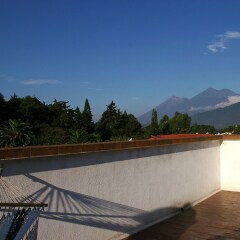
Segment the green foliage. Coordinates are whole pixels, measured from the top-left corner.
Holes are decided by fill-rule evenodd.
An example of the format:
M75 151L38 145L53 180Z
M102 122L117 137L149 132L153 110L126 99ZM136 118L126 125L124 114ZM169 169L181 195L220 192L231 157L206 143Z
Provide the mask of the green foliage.
M186 133L190 133L191 125L190 127L191 119L187 114L185 114L177 112L175 114L171 119L166 115L163 116L159 123L159 126L157 123L157 114L156 110L152 110L152 117L151 124L145 128L145 136L148 137L151 135L166 134L175 134Z
M104 111L101 118L96 124L96 133L98 133L101 137L103 141L116 141L124 139L124 140L128 140L131 138L138 138L141 133L141 125L137 120L132 114L127 114L126 112L122 113L116 106L114 102L112 101L108 106L107 104L107 108L105 112Z
M95 128L94 123L92 117L92 115L90 105L88 99L86 99L85 102L84 109L82 115L82 129L89 133L93 133L94 131L94 126Z
M237 124L234 128L232 133L235 134L240 134L240 126L238 125Z
M126 114L128 113L124 112L123 117L124 117L124 121L122 121L121 128L122 130L123 128L123 135L127 136L129 138L139 139L143 137L143 133L141 124L138 121L135 116L131 114Z
M148 137L152 135L158 135L160 131L159 132L159 128L158 119L157 112L154 108L152 111L151 123L145 128L145 136Z
M0 93L0 123L3 123L6 119L6 102L3 95Z
M26 126L31 126L31 142L26 141L20 145L24 145L30 144L37 145L64 144L69 143L75 144L79 143L94 142L120 140L129 140L130 138L141 139L143 135L143 131L141 125L133 115L122 112L118 109L113 101L108 105L106 110L102 115L101 119L97 122L96 127L93 121L93 117L88 99L85 100L83 112L78 107L73 109L69 106L68 101L57 101L55 98L52 104L46 104L35 97L28 96L20 98L15 94L6 102L2 94L0 94L0 124L9 119L19 119L19 121L28 125ZM2 142L2 146L9 145L10 147L9 141L4 136L2 131L2 140L7 142ZM19 142L11 145L19 145Z
M15 119L11 119L6 122L6 123L1 125L0 128L0 146L6 147L10 147L25 146L29 145L31 141L32 137L32 132L30 127L29 124L25 123Z
M220 133L229 132L234 133L235 126L229 126L225 128L224 128L219 131Z
M141 129L141 125L135 117L131 114L127 114L127 112L121 113L119 109L117 112L116 126L113 128L113 133L110 139L110 140L115 141L120 141L132 139L137 139L141 136L142 132Z
M78 130L80 131L74 130L69 133L69 142L67 143L74 144L82 143L93 142L100 142L101 140L101 139L100 135L96 134L97 133L92 133L90 134L84 130Z
M89 134L88 137L88 142L102 142L101 136L100 135L96 133L91 133L93 134Z
M160 121L159 126L159 130L160 134L169 134L170 132L170 120L168 116L166 115L164 115Z
M67 132L62 129L64 128L58 127L53 127L47 124L44 123L39 125L38 134L36 134L34 139L33 140L33 145L51 145L64 144L68 142L68 136Z
M14 94L9 100L6 104L6 114L7 120L12 119L22 119L22 114L20 113L20 109L21 99L16 96L18 95Z
M83 117L81 112L78 106L74 111L73 120L72 130L78 130L82 129L83 123Z
M195 124L193 125L192 125L190 129L190 133L197 133L204 134L209 133L214 134L216 133L216 129L213 126L209 125L201 125Z
M157 135L159 134L159 130L158 119L157 112L154 108L152 111L151 123L150 126L151 135Z
M101 137L103 141L111 140L109 139L112 137L114 129L116 125L117 119L117 112L115 103L112 101L107 107L106 111L104 111L101 118L96 124L96 131Z
M190 131L191 117L188 116L188 114L184 114L182 113L176 112L173 118L170 119L169 124L170 133L189 133Z
M56 127L60 127L64 129L64 130L68 130L71 126L73 121L74 112L69 106L67 101L57 101L56 98L53 102L53 104L49 105L48 109L51 117L51 126Z
M21 118L22 121L25 122L29 123L32 127L32 129L35 133L36 130L36 126L40 123L49 121L48 120L48 115L49 117L45 104L41 103L40 100L35 97L25 96L27 97L21 98L20 97L19 111Z
M240 125L233 125L222 129L220 132L223 133L229 133L236 134L240 134Z
M153 109L151 123L144 130L135 116L126 112L121 112L113 101L107 106L100 119L96 124L93 121L91 109L88 99L85 100L83 111L81 112L79 108L72 109L67 101L58 101L55 99L52 104L46 104L35 97L27 96L19 99L15 94L6 102L2 94L0 94L0 117L1 131L0 142L1 146L23 146L31 144L36 145L63 144L69 143L74 144L91 142L110 141L124 141L132 139L142 139L151 135L178 133L205 133L207 132L212 133L216 131L212 126L200 125L196 125L190 126L191 118L186 114L176 112L174 116L170 119L167 115L163 116L158 124L157 110ZM230 132L240 133L240 128L234 126ZM10 119L19 119L18 121ZM6 120L7 123L3 124Z

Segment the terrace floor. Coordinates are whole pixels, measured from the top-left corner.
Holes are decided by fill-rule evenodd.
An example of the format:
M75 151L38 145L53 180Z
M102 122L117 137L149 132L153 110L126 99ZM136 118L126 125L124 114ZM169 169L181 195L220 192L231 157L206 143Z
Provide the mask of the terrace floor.
M206 200L183 212L171 218L135 234L125 239L126 240L176 240L174 239L183 240L221 240L225 239L232 240L240 239L240 192L220 191Z

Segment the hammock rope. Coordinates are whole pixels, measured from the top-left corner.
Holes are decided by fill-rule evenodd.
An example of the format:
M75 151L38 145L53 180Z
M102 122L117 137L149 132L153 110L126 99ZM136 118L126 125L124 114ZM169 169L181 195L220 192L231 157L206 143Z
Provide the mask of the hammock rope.
M7 206L12 207L12 206L19 207L47 207L47 204L40 201L31 197L26 195L23 191L16 186L14 186L8 181L3 177L0 177L0 187L1 191L0 196L0 207L4 206L7 207Z
M15 186L8 181L4 177L0 176L0 230L0 240L37 240L37 234L38 222L40 214L48 204L42 202L32 197L27 195L19 188Z

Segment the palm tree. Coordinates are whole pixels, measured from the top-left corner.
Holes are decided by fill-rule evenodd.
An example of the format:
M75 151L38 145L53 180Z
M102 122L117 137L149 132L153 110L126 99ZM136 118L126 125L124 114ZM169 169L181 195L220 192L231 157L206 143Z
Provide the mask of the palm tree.
M11 119L6 122L6 123L1 125L0 128L0 146L6 147L10 147L25 146L30 144L32 137L32 132L30 127L29 124L22 122L20 120L12 119Z

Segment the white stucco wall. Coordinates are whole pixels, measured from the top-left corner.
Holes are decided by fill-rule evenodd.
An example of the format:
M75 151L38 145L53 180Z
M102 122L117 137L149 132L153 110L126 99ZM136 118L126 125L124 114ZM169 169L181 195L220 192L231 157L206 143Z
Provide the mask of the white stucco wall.
M177 211L186 204L198 201L220 189L220 141L207 141L203 142L189 143L151 148L93 153L55 157L50 157L10 160L4 161L4 175L14 184L21 188L24 192L50 204L41 217L38 236L40 240L51 239L63 240L67 239L104 240L120 237L133 232L137 229Z
M240 191L240 141L231 140L224 140L222 144L220 149L221 153L220 152L221 158L221 186L223 190L238 191Z

